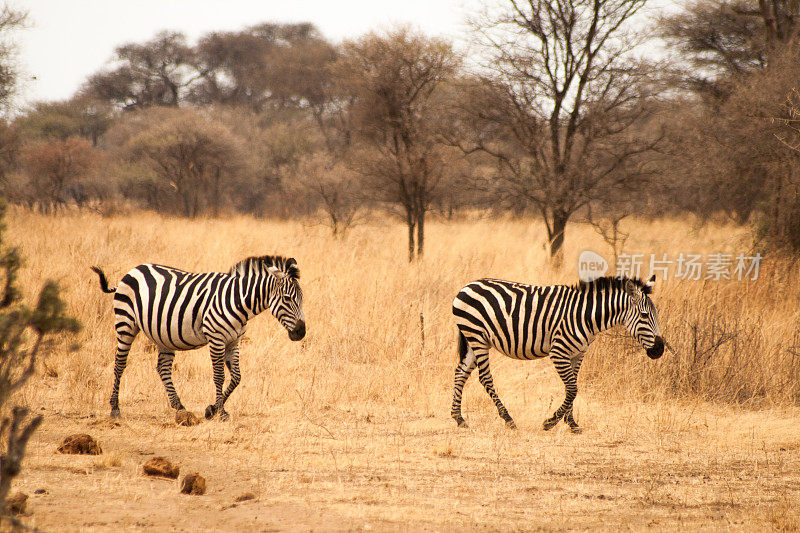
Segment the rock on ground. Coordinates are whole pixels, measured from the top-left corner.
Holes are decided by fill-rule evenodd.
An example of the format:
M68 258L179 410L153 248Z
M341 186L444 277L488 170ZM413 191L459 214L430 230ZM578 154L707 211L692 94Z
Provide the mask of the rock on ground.
M246 501L253 500L257 497L256 496L253 492L248 491L248 492L243 493L236 497L235 500L237 502L241 502Z
M58 453L67 454L79 454L98 455L103 454L99 444L94 438L87 434L74 434L65 438L61 445L57 450Z
M197 416L196 416L191 412L187 410L182 409L177 411L175 420L178 426L191 426L198 425L200 422Z
M16 492L16 493L7 498L6 502L8 511L14 515L21 515L25 513L28 496L27 494L20 492Z
M143 466L143 470L146 475L152 476L163 477L173 479L177 479L179 472L179 467L173 464L164 457L156 457L146 462Z
M194 473L188 474L182 479L181 493L185 494L200 495L205 494L206 490L206 480L196 472Z

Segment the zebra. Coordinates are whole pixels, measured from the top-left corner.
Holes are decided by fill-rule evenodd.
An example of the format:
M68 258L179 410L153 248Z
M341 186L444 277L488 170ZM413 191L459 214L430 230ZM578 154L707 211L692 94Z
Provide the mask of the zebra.
M563 418L573 433L580 433L581 429L574 420L572 408L577 392L577 377L585 351L598 333L622 323L627 330L644 348L651 359L657 359L663 354L664 344L658 324L657 311L650 297L655 280L654 276L646 283L636 278L618 277L604 277L570 286L533 286L521 283L487 278L471 282L460 290L453 301L453 312L458 331L458 363L456 367L451 415L459 427L468 427L461 410L463 386L476 366L479 371L479 380L497 407L500 416L511 429L516 425L495 390L489 366L488 351L492 347L509 357L519 359L550 357L565 387L565 400L552 416L544 421L543 428L548 431Z
M205 416L209 420L218 414L220 420L227 420L229 416L223 405L241 380L238 344L245 332L249 320L268 308L294 341L302 340L306 333L302 291L299 284L299 269L294 258L267 255L249 257L233 265L228 273L192 273L172 267L154 264L142 264L131 269L114 289L109 289L106 276L99 267L91 267L99 276L101 291L114 294L113 304L117 344L111 400L111 417L120 417L119 388L130 348L137 334L142 331L158 348L157 370L166 390L171 407L179 411L184 409L172 381L173 358L176 350L190 350L209 344L216 395L215 403L206 407ZM228 387L223 391L226 365L230 376Z

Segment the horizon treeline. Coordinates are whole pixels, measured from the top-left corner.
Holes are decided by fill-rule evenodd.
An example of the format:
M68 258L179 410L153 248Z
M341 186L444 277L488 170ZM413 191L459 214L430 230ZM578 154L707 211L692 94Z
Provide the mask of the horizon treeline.
M493 9L471 16L469 40L476 56L467 57L445 38L428 36L404 25L339 43L330 42L314 25L262 23L234 31L207 33L191 44L181 32L163 31L147 41L120 45L106 66L89 77L70 100L37 103L13 113L8 112L17 86L13 42L4 38L0 47L0 104L8 118L0 123L0 192L12 203L48 213L75 206L110 214L130 206L182 217L221 216L237 212L272 218L321 217L339 234L374 210L386 210L407 225L409 261L423 254L426 216L450 217L471 211L539 216L546 225L551 256L558 259L568 221L592 222L615 249L621 238L620 221L631 215L655 217L689 212L701 218L720 217L752 226L756 244L770 249L800 250L800 214L797 115L800 103L799 3L777 0L769 8L752 0L696 0L670 15L641 19L645 0L499 0ZM23 26L25 14L6 7L0 15L0 37ZM645 54L657 39L674 60L656 59Z

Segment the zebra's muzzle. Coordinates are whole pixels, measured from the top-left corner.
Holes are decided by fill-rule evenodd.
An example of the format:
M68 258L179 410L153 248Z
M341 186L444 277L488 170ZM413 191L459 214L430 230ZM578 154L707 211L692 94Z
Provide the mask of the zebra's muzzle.
M647 354L651 359L657 359L662 356L664 349L664 343L662 337L656 337L654 344L651 348L645 350Z
M304 321L299 321L296 325L294 329L289 331L288 333L290 340L294 341L298 341L304 338L306 331L306 326Z

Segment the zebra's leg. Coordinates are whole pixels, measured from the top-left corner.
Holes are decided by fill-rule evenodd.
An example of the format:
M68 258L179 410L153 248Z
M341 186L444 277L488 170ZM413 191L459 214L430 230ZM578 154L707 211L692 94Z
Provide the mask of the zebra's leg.
M116 418L121 416L119 405L119 392L121 377L126 367L128 354L139 329L133 322L125 319L118 320L115 326L117 341L114 370L114 379L110 401L111 409L111 417Z
M172 371L174 356L174 352L164 351L159 353L157 365L157 370L166 390L171 407L177 410L181 410L185 409L178 396L174 387L172 379Z
M476 366L475 352L469 346L463 336L459 332L459 362L456 367L455 372L453 400L450 414L460 428L465 428L469 426L462 416L461 404L464 386L469 377Z
M569 425L571 432L577 434L582 433L582 430L575 421L573 417L573 405L570 405L564 416L564 421ZM584 353L581 353L571 359L572 373L575 380L575 394L577 394L577 380Z
M225 357L225 362L230 376L230 380L228 386L224 392L222 401L223 405L240 382L241 376L239 366L239 357L238 340L227 347ZM220 414L224 413L227 418L227 413L223 409Z
M512 418L503 404L495 390L489 364L488 350L483 350L478 352L476 358L479 375L479 380L497 407L499 415L505 422L508 427L512 429L516 429L516 425Z
M210 348L213 372L213 376L216 392L216 396L215 403L207 407L205 413L206 419L212 419L218 412L220 416L220 420L227 420L228 416L223 408L223 397L224 373L225 345L213 341L209 343Z
M576 375L573 370L572 355L558 343L554 343L550 351L550 355L558 374L565 386L565 400L552 416L543 423L543 429L548 430L555 426L565 415L567 412L571 412L573 402L577 394L577 382Z

